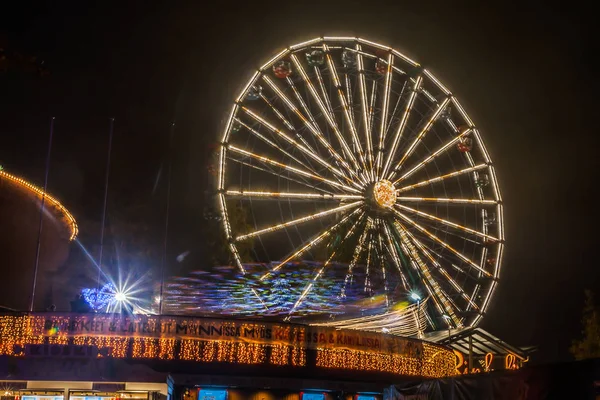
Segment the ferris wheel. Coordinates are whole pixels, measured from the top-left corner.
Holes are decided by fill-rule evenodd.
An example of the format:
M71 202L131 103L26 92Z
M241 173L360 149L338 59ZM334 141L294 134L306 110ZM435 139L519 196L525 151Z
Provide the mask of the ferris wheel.
M219 151L218 200L229 248L239 269L244 273L248 247L253 261L268 262L271 268L260 276L260 282L268 282L281 271L294 268L299 259L319 260L319 266L307 280L288 314L300 313L304 302L321 279L338 279L342 299L349 284L360 284L366 293L380 293L390 307L394 294L428 301L424 311L432 329L475 326L485 313L498 281L504 241L502 202L494 168L478 129L457 99L429 70L392 48L359 38L323 37L290 46L273 57L255 72L235 101L226 124ZM327 277L327 271L342 266L344 273ZM240 209L247 211L241 219Z

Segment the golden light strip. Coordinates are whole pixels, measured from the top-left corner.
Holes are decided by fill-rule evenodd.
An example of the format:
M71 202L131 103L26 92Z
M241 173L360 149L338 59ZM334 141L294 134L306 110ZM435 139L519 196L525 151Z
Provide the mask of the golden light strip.
M458 199L446 198L435 198L413 197L397 197L398 201L421 202L438 202L442 203L473 204L491 204L489 205L497 204L497 200L491 200L469 199L464 199L456 198Z
M297 158L279 146L274 142L269 139L237 118L236 117L235 121L247 129L248 131L261 140L288 157L308 169L311 169L311 167L307 165L302 161Z
M286 141L293 146L298 149L306 155L316 161L320 164L324 166L335 174L344 178L344 174L336 168L332 166L320 157L317 154L312 148L310 149L301 144L297 142L284 132L278 129L249 109L242 106L242 110L244 111L254 119Z
M340 130L333 111L332 105L327 92L321 72L320 68L315 66L314 69L325 103L329 112L330 117L327 122L331 121L330 125L339 141L346 155L353 165L357 172L360 168L358 162L351 149L344 138L344 136Z
M343 92L340 80L334 63L328 48L324 43L324 49L328 65L333 78L334 84L337 90L340 101L348 124L350 128L351 137L363 167L366 171L366 165L363 151L353 119L351 115L351 110L348 102ZM350 92L348 92L349 96Z
M446 151L449 148L455 144L463 137L467 135L471 132L470 128L462 132L457 136L453 139L444 145L422 161L416 165L410 170L393 182L396 184L401 181L406 179L427 164L433 160L439 155Z
M290 261L296 257L302 254L312 247L320 242L327 237L340 226L347 221L347 220L360 211L364 212L362 208L358 208L343 218L338 222L323 232L319 235L312 239L305 245L297 251L281 262L270 271L261 276L259 280L262 281L268 277L272 275L272 273L277 271L283 266Z
M325 149L351 174L352 170L348 163L339 155L323 135L310 110L304 101L297 88L290 77L286 78L288 84L292 89L307 117L305 117L302 113L281 90L275 86L273 89L289 108L293 112L298 116L309 130L318 140Z
M369 130L369 136L373 136L374 128L373 129L374 124L374 120L375 106L377 95L377 81L373 80L372 85L372 89L370 102L369 107L369 120L368 124ZM377 180L377 175L375 165L373 165L372 170L373 181ZM373 150L377 153L374 157L376 158L382 150L378 147Z
M410 185L397 189L395 193L399 193L411 190L429 184L437 182L453 177L487 168L489 166L486 164L480 164L475 166L467 168L462 170L439 176L423 181Z
M227 158L232 161L248 167L254 169L258 170L277 177L283 179L291 181L299 184L313 190L321 192L328 195L334 194L328 190L316 187L312 184L302 180L292 178L288 176L280 174L266 168L262 168L258 166L241 160L236 158L229 155ZM223 188L219 189L223 191Z
M287 198L310 199L333 200L351 200L361 199L365 198L361 195L331 194L287 192L273 192L251 191L227 190L226 193L229 196L245 197L270 198Z
M370 132L368 112L366 89L366 82L364 70L364 64L362 55L360 51L362 47L358 44L356 45L357 53L357 63L359 75L359 86L361 102L361 107L363 120L363 124L365 132L366 152L366 157L369 164L368 170L371 174L371 179L375 179L372 173L373 163L373 149L372 140Z
M388 247L388 251L391 255L394 262L398 270L403 286L405 290L410 291L411 289L406 278L402 269L402 265L398 254L392 240L392 236L387 223L383 222L384 231Z
M419 266L428 283L432 286L433 291L442 303L447 314L452 320L457 328L462 325L457 316L456 316L452 307L448 301L449 296L443 291L431 274L427 266L420 257L413 244L407 237L405 228L398 222L396 223L400 226L398 228L401 240L409 250L410 254Z
M415 237L410 232L406 231L406 233L413 242L421 251L437 268L440 272L449 282L454 289L462 295L469 305L477 309L480 309L472 300L473 296L469 297L453 278L449 274L444 267L442 267L436 259L432 255L427 249L427 247L423 244Z
M332 209L320 212L303 217L290 221L276 225L253 232L236 237L234 241L242 241L250 238L282 229L316 219L320 218L352 208L356 207L362 203L362 201L357 201L352 203L343 205Z
M414 83L413 88L408 100L403 114L399 125L396 131L392 145L389 152L387 160L383 170L382 177L386 176L397 149L398 144L399 144L403 134L415 101L420 87L423 79L420 75ZM388 179L389 180L393 179L394 174L392 173Z
M389 103L389 99L391 87L392 75L393 56L391 53L388 55L387 66L384 88L382 108L382 113L380 125L380 131L379 138L378 151L376 159L376 176L380 179L383 175L380 174L382 165L383 150L385 141L387 120Z
M336 135L344 151L348 154L351 161L357 166L356 160L353 155L338 129L337 125L333 119L332 115L330 115L329 111L321 99L316 90L310 79L306 73L302 65L299 61L296 55L292 54L291 58L297 69L302 78L309 89L310 92L317 103L323 114ZM318 73L319 70L317 69L317 76L320 77L320 73Z
M321 267L318 272L312 280L306 287L299 298L289 312L287 317L291 316L296 309L302 302L310 292L312 288L316 282L320 277L326 268L330 263L335 256L337 251L337 248L331 255L328 259ZM342 240L340 246L353 234L356 228L361 222L362 218L364 215L363 213L360 218L356 221L348 231Z
M347 297L345 293L346 287L352 275L353 269L359 259L364 247L365 241L372 227L372 219L368 218L365 228L358 241L358 246L354 249L353 257L348 267L348 271L344 280L340 295L343 298Z
M447 97L438 107L426 124L421 130L418 135L415 139L411 144L401 159L397 164L394 170L391 175L393 180L394 172L399 169L406 160L413 153L415 149L429 131L441 113L446 107L450 101L452 97Z
M428 69L423 69L423 73L438 86L438 88L444 92L444 94L449 95L450 91L433 75Z
M317 137L332 155L335 151L331 147L327 141L325 140L317 129L318 127L313 119L310 123L298 108L283 92L272 80L269 76L265 75L264 74L263 79L271 88L290 110L296 114L307 128ZM296 135L308 149L316 153L316 152L301 135L297 134ZM291 78L287 77L286 79L288 83L293 89L295 93L298 93ZM309 112L301 97L299 97L301 104L307 113ZM281 114L274 106L270 106L279 114ZM268 127L273 131L274 127Z
M378 219L376 222L378 234L377 233L378 238L379 248L381 251L379 255L379 260L382 272L383 283L384 287L384 292L386 307L389 307L389 295L388 290L389 292L388 281L386 275L386 268L385 257L383 253L384 245L383 239L380 232L379 226L382 222Z
M340 187L353 192L359 193L359 190L331 180L322 177L306 171L272 160L267 157L253 153L243 149L241 149L233 145L228 145L229 150L258 160L263 162L269 164L282 168L288 171L320 181L327 183L332 186L336 187Z
M33 193L48 202L53 207L58 208L68 221L68 225L70 232L69 240L72 241L77 237L78 231L78 227L75 219L69 211L55 198L41 189L22 178L16 176L8 173L0 169L0 178L4 178L13 183L19 185Z
M489 277L491 274L474 262L435 235L431 233L420 225L402 213L395 209L392 209L394 213L402 219L409 223L415 227L430 238L437 242L445 248L449 250L456 255L461 259L469 264L474 268Z
M499 239L481 232L449 221L429 214L400 204L396 204L396 206L402 209L424 217L441 223L445 225L450 226L481 237L495 241Z
M267 104L276 115L290 131L295 131L295 127L292 124L267 98L263 93L260 93L260 96L263 101ZM267 78L269 77L265 75L262 79Z

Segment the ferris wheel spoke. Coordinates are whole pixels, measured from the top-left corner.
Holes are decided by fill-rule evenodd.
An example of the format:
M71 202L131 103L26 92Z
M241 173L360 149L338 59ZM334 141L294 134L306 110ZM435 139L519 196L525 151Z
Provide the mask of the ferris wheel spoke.
M306 156L311 158L326 168L334 174L340 177L347 178L341 171L336 168L332 166L318 155L314 149L305 147L305 145L297 142L292 138L284 132L278 129L267 121L261 117L256 114L248 108L242 106L243 111L244 111L255 120L262 125L266 127L272 132L276 134L290 144L299 150ZM316 170L311 172L316 173Z
M455 314L453 306L450 301L450 297L446 294L433 277L426 263L421 258L412 242L408 238L406 229L398 222L399 227L398 232L401 240L405 247L408 251L408 255L415 261L424 278L423 282L434 299L437 299L441 304L446 313L454 323L456 327L460 327L462 324L460 320Z
M357 201L352 203L351 203L309 215L293 220L248 233L234 238L237 242L245 240L268 233L274 232L281 229L318 219L356 207L363 203L361 201Z
M309 170L313 170L313 168L309 166L305 163L282 148L274 142L269 139L236 117L235 121L245 128L253 135L258 138L262 141L275 149L301 165Z
M401 204L396 204L396 208L397 207L410 212L434 221L436 221L448 226L467 232L471 234L476 235L482 238L491 240L498 241L498 239L483 232L478 231L452 222L418 210L405 206Z
M446 179L477 171L488 167L488 164L479 164L468 168L432 178L410 185L397 189L395 193L400 193L411 190L434 183L442 181Z
M377 81L373 80L372 89L370 102L369 109L369 136L372 136L374 132L374 120L375 106L377 95ZM375 161L373 158L372 163L373 165L372 170L373 180L377 180L377 175L376 170ZM374 151L378 154L373 156L376 158L381 150L378 146Z
M262 93L261 92L260 96L263 101L276 115L280 121L284 124L286 128L293 132L297 131L291 121L289 121L273 103ZM263 79L270 81L270 79L268 76L264 76ZM246 107L242 106L240 107L243 109ZM305 146L310 147L308 144Z
M298 200L320 200L329 201L352 200L357 200L365 198L361 195L332 194L324 193L312 193L290 192L270 192L238 190L228 190L224 193L230 197L239 197L244 199L248 198L249 199L255 198L260 199L272 199L279 200L277 199Z
M366 155L366 160L368 164L368 168L367 170L371 172L371 179L375 180L375 176L372 175L373 161L373 147L371 135L370 122L369 115L368 117L369 109L367 102L367 88L365 76L363 57L361 53L361 47L358 43L356 46L357 52L357 62L359 77L359 84L360 98L363 122L363 126L365 131Z
M344 113L347 122L349 127L353 143L359 156L360 161L364 170L366 171L366 165L363 150L359 139L357 130L354 121L349 103L344 93L338 73L328 48L324 44L324 49L326 53L327 62L333 78L334 84L337 90L338 94ZM351 95L348 87L348 96ZM346 84L349 84L348 79Z
M426 257L427 257L440 273L461 296L466 300L469 306L466 308L472 307L478 310L479 308L472 299L472 297L467 294L450 275L446 270L433 256L426 246L422 243L413 235L409 231L405 230L405 233L421 252Z
M349 74L348 73L344 73L345 88L347 99L348 104L350 111L350 116L352 120L352 124L356 127L356 130L358 130L358 126L355 119L354 106L353 90L352 85ZM364 152L363 155L364 157Z
M322 92L323 98L330 114L326 114L326 118L330 126L334 132L344 152L348 158L352 163L356 171L360 171L360 167L354 154L347 143L341 131L340 130L334 114L330 99L327 93L321 71L316 65L314 68L317 79Z
M379 252L378 257L381 268L384 288L384 293L386 305L386 308L389 308L389 290L387 278L385 258L383 248L384 250L384 241L380 229L377 229L377 236ZM380 221L376 221L376 225L380 225Z
M338 129L332 112L330 112L319 95L303 67L294 53L291 58L295 66L318 105L325 118L334 131L340 144L342 147L343 152L347 154L349 158L353 163L355 168L357 167L356 161L347 144ZM318 67L314 67L318 78L322 79ZM353 175L357 176L356 170L349 170ZM348 163L340 157L341 161L339 162ZM331 147L331 145L327 142L327 146ZM340 156L338 155L336 159Z
M308 109L302 99L294 85L292 80L288 77L286 79L288 83L296 94L307 114L311 120L309 121L298 108L272 80L269 76L263 74L263 79L290 110L303 122L304 126L310 130L320 141L324 141L325 147L331 155L337 154L333 148L329 144L322 136L320 132L315 128L318 128L312 117L308 113ZM295 136L303 143L305 147L314 153L318 154L315 150L304 138L304 137L297 132L292 127L292 129L296 134ZM276 113L281 114L275 107L271 105ZM262 96L267 102L266 98Z
M398 145L400 142L408 121L411 112L415 102L417 95L422 83L423 79L421 76L418 76L414 83L405 108L399 125L396 130L390 150L383 170L382 177L387 176L388 171L391 164L395 156ZM393 171L388 179L390 180L393 179Z
M389 101L392 79L392 67L394 58L391 52L388 56L386 73L385 77L384 90L382 102L382 115L380 123L380 128L376 162L376 177L382 177L381 172L383 154L385 139L388 113Z
M317 139L317 143L320 143L329 153L344 169L347 173L347 177L353 174L353 170L349 165L330 144L324 136L315 120L314 116L313 116L293 81L288 76L287 83L292 89L296 97L307 117L304 117L299 109L290 101L284 101L292 111L296 113L303 122L306 127L313 135ZM287 99L283 93L281 93L282 99Z
M384 228L385 239L387 243L388 251L400 275L403 286L406 291L411 291L410 286L408 282L402 269L402 265L401 261L394 244L392 238L389 228L385 220L382 224Z
M307 242L305 245L277 265L270 271L261 276L259 280L262 281L264 280L283 267L285 264L304 253L320 242L324 239L329 236L335 231L342 225L352 217L360 213L363 213L362 207L359 207L323 232ZM361 214L358 219L362 218L362 214Z
M232 254L234 258L236 264L241 273L245 276L246 271L242 263L241 258L237 249L233 243L232 238L232 232L231 227L228 216L227 209L225 202L225 197L221 192L218 197L221 214L223 218L225 234L226 238L229 243L228 247Z
M397 201L416 202L435 202L439 203L460 204L471 204L490 205L494 205L499 203L495 200L468 199L458 198L435 198L413 197L397 197Z
M321 276L326 268L331 262L335 256L337 251L348 238L353 235L356 228L360 223L365 214L363 214L356 223L352 225L351 229L349 230L341 241L339 247L333 251L331 255L325 263L321 267L316 274L312 280L305 288L294 305L291 309L288 314L288 319L295 310L300 306L302 302L310 292L314 285Z
M316 152L303 136L298 133L292 122L287 119L280 110L271 103L263 93L261 93L260 96L264 102L264 103L268 105L271 109L283 123L287 129L294 133L294 135L307 149L313 153L317 153ZM304 153L303 156L310 165L310 162ZM311 164L310 169L314 169ZM264 76L269 80L268 76Z
M293 167L270 159L264 156L256 154L246 150L241 149L229 144L228 149L243 156L249 157L257 160L265 164L276 166L297 175L309 178L326 183L333 187L342 188L352 192L359 193L360 191L356 189L338 182L327 179L319 175Z
M345 277L342 287L340 295L341 299L346 298L346 287L352 276L353 270L361 255L363 251L366 239L372 227L372 222L371 218L368 218L365 228L358 241L358 245L355 249L352 259L348 267L348 271Z
M306 181L292 178L278 173L266 168L262 168L258 166L238 159L227 155L227 159L250 168L261 171L274 176L288 181L297 183L308 188L318 191L328 196L334 195L334 193L324 189L316 187L312 184Z
M394 185L395 184L406 179L426 165L436 159L439 155L443 153L458 142L460 140L471 132L471 127L462 132L457 136L420 162L411 169L399 178L394 181Z
M446 97L439 105L433 114L425 125L421 130L415 139L408 148L392 172L391 179L395 176L395 172L399 170L403 164L414 151L419 144L430 130L434 123L447 106L451 99L451 97Z
M491 277L491 274L476 263L464 255L442 240L437 236L433 234L423 227L396 209L392 209L397 216L411 225L431 239L435 241L446 249L453 253L462 260L470 265L474 268L488 277Z

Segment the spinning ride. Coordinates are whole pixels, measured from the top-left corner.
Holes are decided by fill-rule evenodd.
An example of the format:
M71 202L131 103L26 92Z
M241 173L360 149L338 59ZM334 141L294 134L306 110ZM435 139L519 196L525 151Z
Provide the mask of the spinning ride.
M272 265L258 280L268 286L283 270L296 268L298 259L321 262L287 311L288 316L302 315L304 302L323 279L344 299L349 287L359 285L367 296L382 296L388 314L399 300L416 300L431 330L476 326L487 309L498 280L504 241L502 202L494 168L478 129L456 98L430 71L394 49L359 38L324 37L293 45L280 52L256 71L235 101L221 141L218 177L218 199L230 251L239 269L244 273L248 258ZM239 209L246 210L246 218L239 218Z

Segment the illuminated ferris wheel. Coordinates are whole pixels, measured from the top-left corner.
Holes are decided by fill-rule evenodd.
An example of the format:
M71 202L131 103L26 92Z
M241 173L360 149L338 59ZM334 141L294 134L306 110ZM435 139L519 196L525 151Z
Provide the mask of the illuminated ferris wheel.
M337 277L342 299L348 286L360 283L366 293L381 293L388 308L396 295L428 300L424 312L432 329L474 326L479 322L489 304L499 277L504 239L502 202L493 164L475 124L451 92L425 68L394 49L359 38L325 37L290 46L265 63L251 78L236 100L226 124L219 155L218 194L224 227L235 263L244 273L246 261L240 249L252 248L254 261L270 262L270 270L260 275L260 282L267 282L279 272L294 267L299 260L317 260L321 262L289 310L289 314L300 312L311 291L330 269L343 267L345 272ZM250 210L242 219L240 209Z

